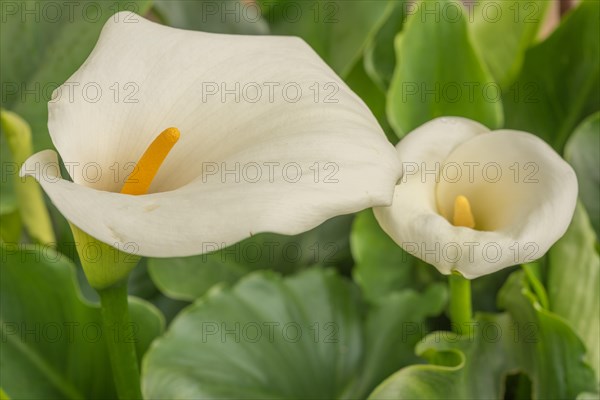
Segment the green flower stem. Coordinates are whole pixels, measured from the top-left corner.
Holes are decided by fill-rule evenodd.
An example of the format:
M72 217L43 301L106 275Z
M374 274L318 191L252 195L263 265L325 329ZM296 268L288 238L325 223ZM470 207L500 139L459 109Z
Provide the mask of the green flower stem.
M119 399L142 399L140 384L140 378L135 346L135 342L133 326L130 321L127 292L127 281L98 291L101 301L101 310L105 339L107 346L112 369L113 377Z
M115 385L119 399L141 399L140 378L135 346L134 328L130 321L128 305L127 282L130 273L140 260L139 256L126 253L96 239L74 225L70 224L82 266L89 284L98 292L101 302L101 311L105 340L109 355ZM97 257L89 258L85 248L92 247L98 252Z
M467 331L469 325L472 321L471 282L458 274L453 273L449 276L450 298L449 312L451 321L456 333L461 333Z

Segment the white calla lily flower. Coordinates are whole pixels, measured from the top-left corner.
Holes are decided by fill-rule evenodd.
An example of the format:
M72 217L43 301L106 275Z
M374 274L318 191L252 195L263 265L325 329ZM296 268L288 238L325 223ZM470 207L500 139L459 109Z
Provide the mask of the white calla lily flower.
M444 275L455 271L470 279L491 273L506 267L534 260L542 256L566 231L575 210L578 186L574 171L556 152L541 139L529 133L509 130L491 131L477 122L457 117L446 117L430 121L407 135L397 146L398 156L403 166L403 176L396 187L392 206L374 208L374 213L382 229L406 251L433 265Z
M96 47L78 71L54 93L49 106L49 132L73 182L61 178L55 151L47 150L35 154L23 165L22 174L35 176L58 209L74 225L92 237L124 251L152 257L186 256L206 252L206 244L230 245L260 231L294 235L310 229L332 217L374 206L390 204L401 169L393 147L367 107L303 40L292 37L225 35L180 30L150 22L130 12L116 13L104 27ZM126 182L138 182L140 187L127 187Z

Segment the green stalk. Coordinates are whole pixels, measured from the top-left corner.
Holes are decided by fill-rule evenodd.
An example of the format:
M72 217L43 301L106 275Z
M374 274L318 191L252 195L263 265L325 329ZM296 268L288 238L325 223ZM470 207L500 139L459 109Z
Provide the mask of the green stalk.
M101 310L105 339L107 346L115 385L119 399L142 399L138 363L136 352L133 326L130 321L127 294L127 285L126 281L121 284L98 290L101 301Z
M469 325L472 321L471 285L470 280L466 279L459 274L452 273L449 277L450 299L449 311L451 322L456 333L462 333L468 331Z
M130 321L127 292L127 281L130 273L140 260L139 256L125 253L94 238L74 225L70 224L82 266L89 284L98 292L101 302L101 314L103 322L103 331L108 352L115 385L119 399L141 399L140 379L133 326ZM99 250L100 257L89 258L84 250L88 245Z

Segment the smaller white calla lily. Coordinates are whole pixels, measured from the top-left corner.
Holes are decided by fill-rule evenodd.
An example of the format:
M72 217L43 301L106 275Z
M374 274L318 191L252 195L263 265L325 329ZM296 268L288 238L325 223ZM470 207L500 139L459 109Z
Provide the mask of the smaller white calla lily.
M406 251L433 265L443 274L457 272L470 279L491 273L506 267L534 260L542 256L565 232L574 213L577 196L577 181L573 169L545 142L532 134L510 130L491 131L477 122L457 117L446 117L430 121L407 135L397 146L398 156L403 166L403 178L397 183L392 206L374 208L375 215L383 230Z
M90 236L126 252L151 257L189 256L234 243L255 233L268 231L285 234L299 234L334 216L391 203L394 185L400 175L400 164L391 145L369 109L305 42L295 37L224 35L179 30L151 22L127 11L113 16L105 25L95 49L76 73L56 93L49 105L49 132L73 182L61 178L56 152L47 149L28 159L20 173L35 176L54 204L73 225ZM136 164L134 180L127 177Z

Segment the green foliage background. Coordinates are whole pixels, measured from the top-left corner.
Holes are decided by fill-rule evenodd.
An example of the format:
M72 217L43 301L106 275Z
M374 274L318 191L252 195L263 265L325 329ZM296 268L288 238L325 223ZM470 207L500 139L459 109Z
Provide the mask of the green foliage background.
M148 398L411 398L598 398L600 374L600 33L600 6L597 0L584 0L566 15L546 39L538 35L553 3L545 0L480 0L472 9L448 0L409 2L403 0L259 1L260 15L247 18L206 12L210 7L244 10L249 1L139 0L133 1L78 1L74 12L67 3L55 2L63 17L56 20L21 16L22 8L43 10L44 1L3 1L0 42L2 99L0 230L2 253L0 274L1 306L0 398L114 398L111 372L102 339L95 339L90 329L99 320L98 299L83 276L67 223L48 201L56 250L40 245L49 241L38 232L42 223L21 207L22 183L9 166L24 160L9 144L13 132L30 131L33 152L53 147L47 129L47 104L52 89L64 82L83 62L95 44L103 23L117 11L131 10L170 26L218 33L296 35L305 39L369 106L394 144L418 125L438 116L453 115L476 119L491 128L511 128L535 133L554 147L577 170L581 200L567 234L544 257L533 264L517 266L472 282L477 325L460 335L448 331L446 282L434 268L405 253L382 232L369 209L355 215L337 217L306 233L289 237L264 232L234 246L264 249L267 243L301 248L301 256L252 259L228 256L227 250L207 255L174 259L144 259L130 278L130 299L142 372L143 394ZM255 341L220 335L222 331L265 323L302 331L300 338L262 336ZM468 82L490 90L450 98L443 88ZM462 12L437 18L424 12L428 8ZM289 6L301 12L293 21L282 12ZM419 97L423 87L435 89L431 99ZM80 11L89 5L96 13L91 16ZM26 122L19 126L15 114Z

